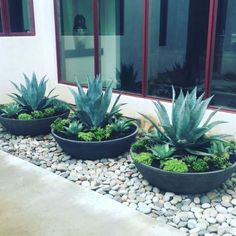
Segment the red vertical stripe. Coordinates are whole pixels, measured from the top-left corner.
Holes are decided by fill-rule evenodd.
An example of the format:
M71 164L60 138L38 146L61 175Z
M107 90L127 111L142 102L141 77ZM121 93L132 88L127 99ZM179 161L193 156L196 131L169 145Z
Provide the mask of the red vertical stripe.
M98 10L99 12L98 5L98 0L93 0L93 11L94 19L93 17L94 31L94 71L95 75L98 75L99 73L99 19Z
M144 0L144 7L143 24L143 50L142 55L143 53L142 62L142 95L145 97L147 94L148 79L147 75L148 71L148 32L149 10L149 0Z
M208 25L208 33L207 46L206 55L205 74L205 96L208 97L210 96L211 83L213 71L214 54L215 40L215 34L216 26L217 14L218 0L210 0L209 20Z

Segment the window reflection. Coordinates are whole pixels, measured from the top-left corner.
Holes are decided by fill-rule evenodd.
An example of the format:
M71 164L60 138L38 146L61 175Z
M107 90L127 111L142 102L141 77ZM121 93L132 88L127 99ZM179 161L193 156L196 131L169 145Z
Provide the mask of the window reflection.
M8 4L10 17L10 22L11 32L30 32L31 30L30 13L29 4L29 0L8 0Z
M58 7L59 31L60 60L61 64L61 77L63 81L75 83L78 79L82 84L87 82L87 76L94 76L94 43L93 30L94 32L93 23L93 0L60 0L60 3Z
M3 32L2 22L1 9L1 5L0 7L0 32Z
M115 81L114 86L118 90L136 93L141 93L142 67L142 33L143 11L143 0L99 0L100 40L100 74L106 79Z
M204 82L205 60L207 40L208 21L209 11L209 1L203 0L150 0L149 13L149 55L148 66L149 64L148 77L149 81L148 88L149 95L152 95L164 97L171 97L171 86L174 85L177 90L181 88L185 90L189 90L196 86L198 86L199 93L203 91Z
M236 107L236 26L235 22L236 10L236 0L222 0L219 1L216 31L215 53L214 58L214 64L212 86L212 94L214 94L213 105L221 105L227 107Z

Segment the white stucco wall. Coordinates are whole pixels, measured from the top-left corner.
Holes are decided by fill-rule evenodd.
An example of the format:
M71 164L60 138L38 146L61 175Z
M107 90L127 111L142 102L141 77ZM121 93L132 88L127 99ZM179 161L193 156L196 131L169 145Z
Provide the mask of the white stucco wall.
M34 7L36 31L36 36L24 37L0 37L0 103L4 103L10 101L7 95L15 90L9 81L21 82L23 78L22 75L23 72L29 75L33 72L36 72L38 76L48 75L49 81L49 89L56 86L56 93L60 95L60 98L72 103L73 101L72 97L68 89L68 86L57 83L57 71L56 48L55 32L54 13L53 0L34 0ZM126 102L127 104L124 108L124 114L128 116L139 117L138 112L145 113L154 116L151 100L147 99L137 98L123 95L121 102ZM219 112L214 118L227 121L229 123L219 126L220 131L231 134L236 135L236 114L225 112ZM165 103L168 110L170 110L170 103Z

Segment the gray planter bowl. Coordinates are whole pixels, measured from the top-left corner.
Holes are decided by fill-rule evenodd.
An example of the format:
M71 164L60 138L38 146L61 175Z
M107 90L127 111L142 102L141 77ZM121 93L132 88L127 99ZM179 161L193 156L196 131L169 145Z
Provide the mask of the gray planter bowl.
M226 169L208 172L194 173L180 173L168 172L161 169L150 166L134 161L136 167L143 176L150 184L159 188L165 191L184 194L191 194L207 192L212 190L218 187L223 183L235 172L236 168L236 155L234 155L232 159L233 161L233 165ZM131 154L133 157L133 153L131 149Z
M44 135L49 134L51 130L50 125L58 118L67 118L70 112L70 110L59 115L54 116L40 119L24 120L13 119L7 118L0 116L0 122L5 129L9 132L15 135L19 135L28 136L26 135L33 136Z
M135 139L138 132L138 127L134 124L133 127L132 132L128 135L121 138L104 141L95 141L89 142L72 140L64 138L57 134L52 130L52 134L59 145L63 150L64 152L68 154L74 158L88 160L93 160L105 158L114 158L130 150L130 147L133 142L135 142Z

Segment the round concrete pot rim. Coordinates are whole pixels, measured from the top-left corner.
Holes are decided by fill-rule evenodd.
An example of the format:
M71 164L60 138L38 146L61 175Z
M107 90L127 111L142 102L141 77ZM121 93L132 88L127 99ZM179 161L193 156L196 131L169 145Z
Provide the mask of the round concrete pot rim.
M228 168L224 169L217 170L205 172L193 172L183 173L167 171L164 170L156 167L150 166L147 165L136 161L133 158L134 153L131 146L131 148L130 151L132 159L134 163L145 167L150 169L151 170L157 170L162 173L174 175L191 176L199 175L197 176L203 175L207 175L205 174L212 175L218 173L224 172L224 171L232 169L236 166L236 161L230 166ZM236 156L236 154L232 154L231 156Z
M70 113L70 110L68 110L60 114L55 115L48 117L46 117L38 119L22 120L18 119L10 118L5 117L0 115L0 118L7 121L23 122L33 122L47 120L58 117L59 116L61 116L65 114Z
M96 144L109 143L114 142L125 139L126 138L128 138L138 133L138 126L136 124L132 123L132 126L136 127L135 128L135 129L132 133L120 138L113 139L109 140L99 141L81 141L69 139L62 137L59 135L55 133L53 129L51 131L52 135L64 141L68 141L73 143L82 144Z

